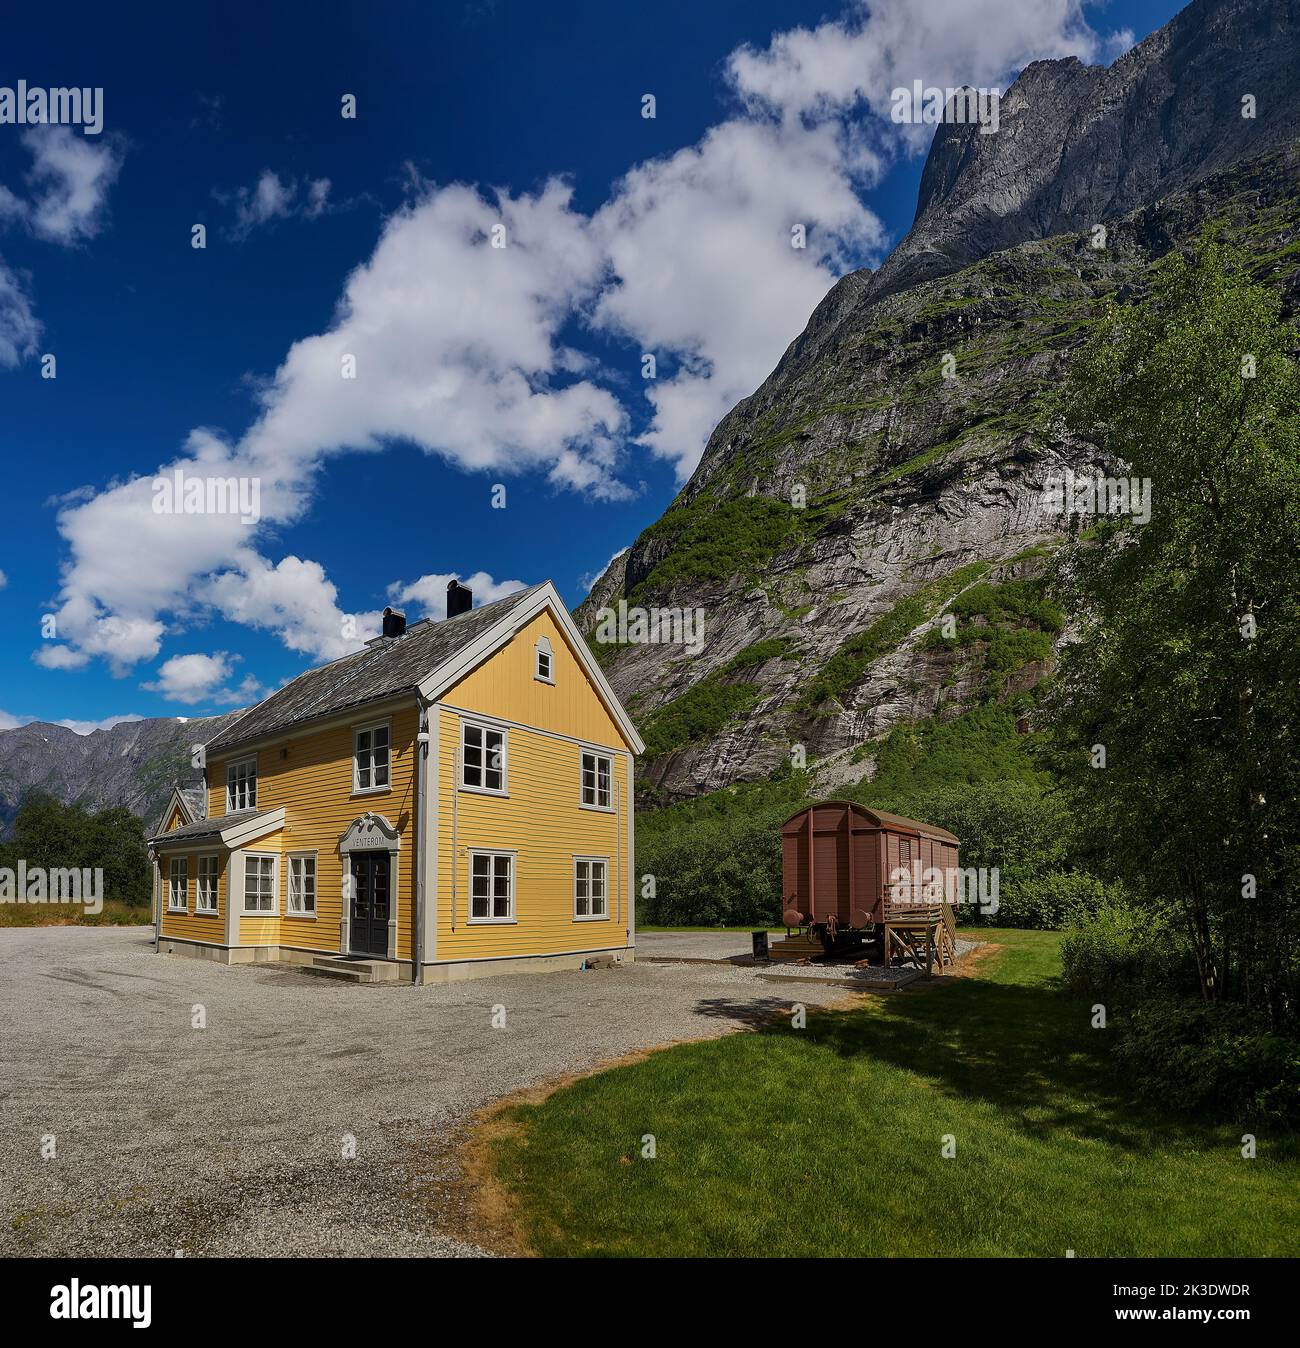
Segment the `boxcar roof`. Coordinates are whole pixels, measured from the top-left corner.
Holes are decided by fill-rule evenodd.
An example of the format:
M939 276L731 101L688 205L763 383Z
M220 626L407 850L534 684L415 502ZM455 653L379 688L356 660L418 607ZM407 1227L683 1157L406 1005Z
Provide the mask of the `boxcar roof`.
M959 845L959 839L952 833L940 827L889 812L863 806L855 802L843 800L827 800L816 802L790 816L782 825L783 832L797 820L801 820L809 811L827 807L846 808L876 826L890 831L911 832Z

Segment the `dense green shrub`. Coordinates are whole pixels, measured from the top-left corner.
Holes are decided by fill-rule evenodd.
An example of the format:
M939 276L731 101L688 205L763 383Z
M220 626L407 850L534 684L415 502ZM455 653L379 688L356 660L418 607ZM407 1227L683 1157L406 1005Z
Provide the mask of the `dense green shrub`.
M1198 1000L1155 997L1138 1003L1130 1012L1118 1018L1115 1055L1141 1093L1179 1107L1247 1121L1254 1118L1300 1123L1300 1040L1269 1031L1262 1019L1240 1005L1209 1004Z
M1063 977L1067 988L1081 996L1103 1000L1136 993L1191 991L1197 985L1190 948L1180 932L1155 908L1135 905L1121 897L1110 897L1079 914L1065 936L1062 947Z
M988 925L1031 929L1059 929L1107 901L1107 889L1097 877L1086 872L1064 870L1043 872L1021 863L1006 868L1001 880L997 912L979 918ZM963 911L962 921L973 920Z
M654 876L654 895L638 899L637 922L644 925L771 925L779 921L781 860L778 828L770 817L700 819L686 829L654 829L638 833L637 869L639 877Z

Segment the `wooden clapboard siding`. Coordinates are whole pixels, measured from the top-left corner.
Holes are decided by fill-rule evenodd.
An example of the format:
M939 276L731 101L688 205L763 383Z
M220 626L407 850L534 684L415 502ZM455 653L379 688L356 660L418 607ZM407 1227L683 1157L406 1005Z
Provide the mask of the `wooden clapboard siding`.
M548 954L627 945L627 806L630 788L630 755L615 754L612 766L623 804L619 814L583 809L580 804L580 744L513 725L508 731L508 798L455 790L455 759L462 717L444 707L439 731L439 796L437 930L436 961L502 956ZM509 926L469 922L470 849L515 851L515 922ZM608 918L581 922L574 917L574 856L604 857L608 862Z
M542 611L505 646L442 696L445 703L612 748L629 748L550 612ZM534 648L540 636L548 637L553 652L555 683L550 685L534 678Z
M394 894L398 915L397 956L410 959L414 883L415 803L414 763L419 714L414 697L408 702L379 711L362 708L347 723L333 723L313 733L301 733L276 740L258 749L258 807L264 809L286 808L284 831L247 844L245 850L279 855L278 918L240 917L241 941L253 944L279 943L337 953L343 904L343 867L337 844L353 820L370 810L387 818L402 837ZM380 720L390 722L390 787L386 792L353 794L353 730ZM317 913L315 919L287 916L289 854L315 851L317 862ZM209 763L210 794L213 811L224 812L226 763L253 755L237 752Z
M632 783L630 749L552 616L543 611L486 663L444 694L438 736L437 961L559 953L627 945L627 823ZM454 776L462 710L507 721L507 798L460 790ZM516 851L514 925L469 923L469 852L475 848ZM617 814L580 806L582 744L610 749L619 805ZM574 917L574 856L604 857L608 862L608 917L582 922ZM549 639L553 656L554 686L535 679L535 645L542 634Z
M161 936L219 944L224 944L224 918L226 910L226 877L228 858L224 852L218 852L218 906L216 915L196 913L197 891L197 867L199 855L212 855L214 849L201 849L183 855L188 864L187 883L187 913L171 913L167 910L170 855L161 855L157 864L160 870L160 902L162 911Z

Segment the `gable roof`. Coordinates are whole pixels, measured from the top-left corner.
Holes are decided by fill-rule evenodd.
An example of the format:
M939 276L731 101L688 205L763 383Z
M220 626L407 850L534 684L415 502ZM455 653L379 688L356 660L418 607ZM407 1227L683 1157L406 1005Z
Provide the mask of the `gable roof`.
M183 824L190 824L205 817L207 812L205 788L201 782L174 786L154 832L160 835L164 830L174 808L179 808Z
M960 841L954 834L941 827L843 799L829 799L815 801L792 814L781 824L782 832L797 820L801 821L812 812L821 809L832 808L846 810L873 825L893 832L914 833L956 845L960 845Z
M550 581L545 581L441 622L425 621L412 625L402 637L381 640L328 664L304 672L221 731L206 747L208 755L224 754L243 745L285 732L309 721L406 694L430 698L442 672L454 670L457 679L508 641L516 629L543 608L549 608L567 633L577 655L614 718L639 753L641 742Z

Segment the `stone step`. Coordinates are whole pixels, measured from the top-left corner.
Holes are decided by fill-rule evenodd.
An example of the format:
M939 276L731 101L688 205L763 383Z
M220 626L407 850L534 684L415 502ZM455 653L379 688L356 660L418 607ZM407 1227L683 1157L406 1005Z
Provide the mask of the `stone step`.
M380 960L359 960L330 956L315 958L310 964L299 966L302 972L346 982L370 984L401 981L403 966L395 962Z

